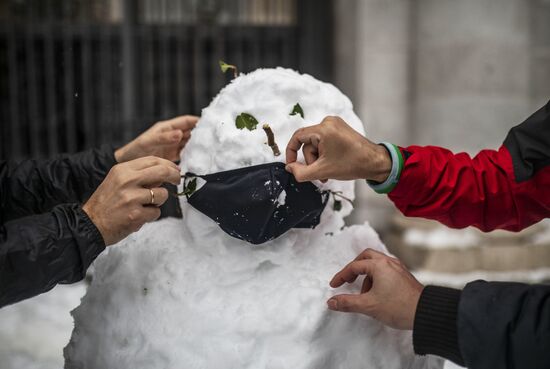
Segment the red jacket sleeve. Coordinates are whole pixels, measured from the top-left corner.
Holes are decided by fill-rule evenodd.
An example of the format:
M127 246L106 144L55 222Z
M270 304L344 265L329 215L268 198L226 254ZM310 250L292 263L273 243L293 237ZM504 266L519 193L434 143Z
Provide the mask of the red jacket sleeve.
M459 228L474 226L484 231L499 229L518 231L550 216L550 102L520 125L511 130L503 145L498 151L484 150L473 158L465 153L454 154L450 151L443 148L430 146L426 147L413 146L400 149L405 161L398 184L388 196L406 216L421 217L436 220L450 227Z

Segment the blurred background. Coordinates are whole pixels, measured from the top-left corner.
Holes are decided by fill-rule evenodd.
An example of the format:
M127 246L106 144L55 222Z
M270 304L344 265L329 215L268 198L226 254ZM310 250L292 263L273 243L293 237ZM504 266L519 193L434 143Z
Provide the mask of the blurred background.
M499 148L509 128L521 122L550 99L550 0L106 0L0 0L0 160L51 156L61 152L74 152L108 143L120 146L155 122L181 114L198 114L230 79L219 71L218 60L223 59L245 72L261 67L285 66L332 83L350 97L370 139L403 145L430 144L474 154L483 148ZM429 221L406 219L398 214L386 196L376 195L359 180L356 207L348 223L370 222L378 231L390 250L408 264L423 282L459 287L476 278L542 282L550 280L550 228L545 221L520 233L496 232L487 235L472 229L452 231ZM74 286L61 286L43 296L0 310L0 368L60 368L63 364L61 348L67 343L73 325L69 311L77 305L85 290L85 283Z

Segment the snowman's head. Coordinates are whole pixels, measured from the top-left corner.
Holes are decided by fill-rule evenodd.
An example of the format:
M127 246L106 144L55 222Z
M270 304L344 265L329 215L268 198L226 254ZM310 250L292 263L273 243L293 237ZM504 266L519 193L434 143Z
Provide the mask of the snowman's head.
M201 118L182 154L181 164L183 173L209 174L275 162L285 162L285 148L291 136L297 129L319 123L327 116L340 116L358 132L363 133L363 125L354 113L350 100L331 84L321 82L308 75L302 75L290 69L277 68L275 69L260 69L248 74L239 76L223 89L207 108L203 109ZM339 196L328 195L328 203L321 216L321 224L308 232L331 232L343 225L343 218L351 212L352 205ZM349 199L354 199L354 184L350 181L330 180L324 184L315 181L314 185L325 191L336 192ZM243 113L253 116L259 123L255 129L237 128L236 118ZM282 154L275 156L272 148L268 146L266 132L261 128L265 124L269 124ZM197 211L191 210L186 198L182 198L181 203L185 221L198 216ZM297 113L291 114L298 103L304 115ZM342 207L334 206L334 200L340 201ZM227 193L226 196L239 196L239 193ZM300 152L298 160L303 162L303 157ZM217 227L216 223L211 221L210 226ZM205 183L199 180L198 187Z

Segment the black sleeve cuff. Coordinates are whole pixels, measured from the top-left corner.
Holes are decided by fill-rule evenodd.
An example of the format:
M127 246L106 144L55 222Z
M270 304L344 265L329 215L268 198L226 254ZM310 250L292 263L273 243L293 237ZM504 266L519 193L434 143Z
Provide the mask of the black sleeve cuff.
M75 209L77 221L76 222L77 226L75 232L75 237L77 238L81 257L84 275L86 270L95 259L106 247L104 240L100 232L93 222L86 213L79 205Z
M416 312L413 331L413 344L415 353L421 355L430 354L439 356L445 358L463 366L464 362L458 343L457 322L458 307L462 291L454 289L436 286L426 286L423 291L419 300Z

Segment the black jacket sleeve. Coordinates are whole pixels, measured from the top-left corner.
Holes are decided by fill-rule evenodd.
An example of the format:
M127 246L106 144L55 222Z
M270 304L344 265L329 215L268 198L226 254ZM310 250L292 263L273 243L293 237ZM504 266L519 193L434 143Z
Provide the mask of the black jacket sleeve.
M477 281L468 284L463 291L434 286L427 286L422 293L416 312L413 335L413 342L416 354L435 354L451 360L470 369L500 368L505 369L519 368L526 369L550 368L550 285L530 285L518 283Z
M72 155L63 155L47 160L27 160L20 163L10 162L0 162L0 307L28 298L49 290L59 283L71 283L82 279L89 265L105 247L101 234L79 205L87 199L102 181L115 163L114 152L111 147L105 146L100 149L95 149Z
M50 211L56 205L66 203L82 203L89 197L105 177L112 166L116 164L113 147L104 146L100 149L95 149L69 155L61 155L53 159L41 160L26 160L19 163L8 161L0 161L0 223L26 216Z
M50 212L44 214L25 217L10 221L0 226L0 307L28 298L47 291L54 287L58 283L72 283L82 279L89 265L105 247L101 234L78 204L67 204L54 207Z

